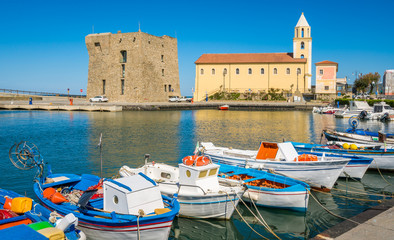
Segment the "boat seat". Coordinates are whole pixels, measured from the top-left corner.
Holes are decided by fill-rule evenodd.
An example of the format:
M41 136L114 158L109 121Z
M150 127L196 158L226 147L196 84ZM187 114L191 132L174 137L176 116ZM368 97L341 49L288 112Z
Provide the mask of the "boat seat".
M42 185L44 189L55 186L63 185L64 184L68 184L80 181L81 179L82 178L78 176L76 174L74 178L74 176L71 178L67 177L61 178L57 177L53 178L48 178L51 179L61 179L60 181L50 182L52 183L47 183Z
M100 179L100 177L94 175L88 174L82 174L82 175L79 182L73 186L73 189L84 191L85 191L90 187L95 185L99 183Z

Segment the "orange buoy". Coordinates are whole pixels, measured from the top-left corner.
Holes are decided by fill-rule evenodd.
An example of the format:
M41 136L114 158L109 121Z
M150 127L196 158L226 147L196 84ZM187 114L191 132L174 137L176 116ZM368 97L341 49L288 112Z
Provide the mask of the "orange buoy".
M190 156L184 157L182 161L183 163L184 164L188 166L203 166L207 165L212 161L208 158L210 157L203 156L199 156L193 155L195 156Z
M57 192L55 192L50 198L51 201L56 204L60 204L67 201L67 200L61 193Z
M6 196L5 198L5 202L3 206L4 210L5 209L11 210L12 202L12 198L10 198Z
M318 161L318 159L316 155L308 154L304 154L300 155L293 160L295 161Z
M56 190L53 188L46 188L43 192L43 197L49 199L50 199L52 195L56 193Z

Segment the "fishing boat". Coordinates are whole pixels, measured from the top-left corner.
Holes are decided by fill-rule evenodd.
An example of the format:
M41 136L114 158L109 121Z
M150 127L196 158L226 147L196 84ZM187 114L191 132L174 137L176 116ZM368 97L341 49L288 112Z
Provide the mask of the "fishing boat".
M307 211L310 187L304 182L280 175L272 174L268 172L250 168L243 168L235 166L220 164L219 176L224 180L242 181L246 185L247 190L243 195L243 199L247 201L252 201L256 203L256 205L273 208L279 208L303 212Z
M142 173L125 178L111 179L88 174L77 175L73 174L53 174L48 164L48 172L44 174L45 165L38 149L27 142L21 142L10 148L10 158L14 165L27 169L36 166L38 171L33 188L35 195L43 206L64 216L73 213L79 220L78 228L82 230L89 239L105 239L109 240L120 239L168 239L173 219L179 213L179 204L175 196L171 198L161 195L159 187L154 181Z
M352 177L361 179L367 169L374 169L387 170L394 171L394 149L390 149L375 145L367 145L332 141L325 145L319 144L311 144L292 142L297 151L305 152L339 154L337 155L347 157L350 155L352 159L345 168L344 171L348 175ZM344 177L345 173L342 173L341 177Z
M30 198L21 195L10 190L0 189L0 239L33 239L37 240L46 239L69 240L85 240L86 237L82 231L74 229L78 224L78 220L72 213L64 217L64 218L59 215L48 210Z
M347 158L351 159L344 169L340 176L341 177L349 177L357 179L361 179L362 178L374 159L370 154L355 154L349 147L345 148L335 147L336 145L328 144L324 145L293 142L289 142L295 147L299 154L314 154L318 156L323 156L323 154L328 154L333 157ZM352 146L353 150L355 148Z
M220 166L211 162L209 158L201 156L191 156L185 157L179 167L175 167L162 163L148 162L149 156L148 154L145 159L145 165L139 168L131 168L127 166L123 166L119 172L121 176L126 177L141 173L147 175L158 183L162 193L170 197L178 193L178 199L180 206L180 216L195 218L207 218L230 219L239 201L239 197L244 193L245 189L239 182L231 186L220 185L217 176Z
M222 105L217 108L220 110L228 110L229 109L229 105L225 104L226 105Z
M312 187L322 189L328 191L331 189L341 173L350 160L342 158L310 155L299 155L291 143L276 143L262 142L258 150L242 150L230 148L216 147L212 142L202 142L200 150L206 155L211 157L213 162L218 163L238 166L243 167L249 167L264 170L270 170L280 174L304 181Z
M349 106L348 108L338 111L335 112L334 117L339 118L349 118L355 116L357 117L362 111L372 111L372 107L369 106L367 102L363 101L350 101Z
M382 101L383 102L377 103L376 102L373 106L373 110L371 111L362 111L358 116L359 119L366 120L374 120L387 121L394 120L394 110L386 103Z

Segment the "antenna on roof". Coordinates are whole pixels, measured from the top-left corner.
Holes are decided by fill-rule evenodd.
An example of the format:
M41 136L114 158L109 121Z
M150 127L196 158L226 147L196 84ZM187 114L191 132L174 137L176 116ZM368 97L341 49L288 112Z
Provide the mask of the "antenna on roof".
M138 23L139 31L140 33L141 31L140 24L140 20Z

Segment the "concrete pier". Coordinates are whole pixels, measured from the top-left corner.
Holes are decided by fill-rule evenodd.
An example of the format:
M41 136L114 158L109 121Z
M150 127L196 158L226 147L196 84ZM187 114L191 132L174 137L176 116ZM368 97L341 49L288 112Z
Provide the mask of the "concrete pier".
M360 240L383 239L393 239L394 233L394 199L389 199L391 200L386 200L381 204L377 206L370 208L363 212L351 218L354 222L347 220L338 224L319 234L312 239L316 240L325 240L329 239L346 240L351 240L355 239Z
M58 111L89 111L110 112L117 112L122 111L122 107L121 106L99 105L61 105L39 104L31 104L33 105L25 104L0 104L0 109L13 110L37 110Z

